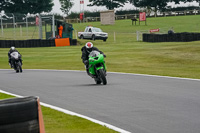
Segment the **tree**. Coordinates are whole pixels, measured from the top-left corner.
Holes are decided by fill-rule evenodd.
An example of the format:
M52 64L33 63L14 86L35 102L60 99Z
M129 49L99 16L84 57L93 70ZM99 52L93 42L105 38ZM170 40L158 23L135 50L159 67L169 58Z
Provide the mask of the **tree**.
M200 0L130 0L128 1L134 5L134 6L139 7L143 7L147 8L148 6L154 8L155 14L156 16L157 10L161 10L161 11L165 9L166 9L167 3L171 2L175 2L175 4L179 4L180 2L184 2L184 3L188 2L192 2L194 1L199 2Z
M89 0L89 2L93 2L87 6L106 6L107 9L111 10L115 8L122 7L126 2L127 4L127 0Z
M155 16L157 12L157 10L162 10L166 8L168 2L169 2L173 0L130 0L130 3L134 3L132 4L137 7L141 7L148 8L146 7L150 8L148 7L154 8Z
M6 0L1 0L0 3L0 11L2 11L6 8L7 8L6 2L7 4Z
M1 0L0 5L0 11L4 10L7 13L16 13L25 14L29 13L32 14L44 12L50 12L52 9L53 5L54 5L52 1L54 0Z
M192 2L197 1L195 2L200 2L200 0L173 0L173 2L176 2L174 3L179 4L179 2L184 2L184 3L188 2Z
M60 8L63 13L67 15L68 15L70 10L74 4L75 3L73 3L69 0L60 0L61 8Z

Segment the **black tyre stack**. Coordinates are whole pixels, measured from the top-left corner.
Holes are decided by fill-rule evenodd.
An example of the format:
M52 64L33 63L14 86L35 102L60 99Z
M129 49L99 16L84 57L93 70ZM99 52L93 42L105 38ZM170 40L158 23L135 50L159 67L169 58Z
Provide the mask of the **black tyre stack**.
M183 42L198 41L200 40L200 33L194 33L182 32L184 33L180 33L166 34L143 34L143 41L146 42Z
M39 128L38 113L38 109L37 98L35 97L28 97L24 98L14 98L0 101L0 133L39 133Z

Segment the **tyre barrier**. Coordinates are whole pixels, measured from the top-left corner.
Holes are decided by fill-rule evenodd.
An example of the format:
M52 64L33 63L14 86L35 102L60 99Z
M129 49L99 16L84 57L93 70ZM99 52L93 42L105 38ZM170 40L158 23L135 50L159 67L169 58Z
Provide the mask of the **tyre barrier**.
M29 40L0 40L0 48L9 48L13 46L17 48L24 48L39 47L54 47L56 46L55 41L55 39L48 40L36 39L33 39ZM73 43L73 40L76 40L77 43L77 40L75 39L73 39L71 44L69 45L76 45L76 43L74 43L75 41Z
M44 125L42 115L41 109L39 101L39 98L31 96L32 97L18 98L14 98L3 100L0 101L0 133L45 133Z
M183 32L185 33L181 33L165 34L143 34L143 41L146 42L184 42L195 41L199 41L200 39L200 33L193 33Z
M70 45L77 45L77 39L72 39L72 41Z

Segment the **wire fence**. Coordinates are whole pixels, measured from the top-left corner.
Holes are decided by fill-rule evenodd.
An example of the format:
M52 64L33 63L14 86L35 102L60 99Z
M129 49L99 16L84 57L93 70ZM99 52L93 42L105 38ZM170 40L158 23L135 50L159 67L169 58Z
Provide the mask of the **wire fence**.
M36 24L36 15L27 15L21 14L1 13L0 16L0 26L1 30L0 35L0 40L18 40L35 39L39 39L39 28ZM43 34L45 34L44 32Z

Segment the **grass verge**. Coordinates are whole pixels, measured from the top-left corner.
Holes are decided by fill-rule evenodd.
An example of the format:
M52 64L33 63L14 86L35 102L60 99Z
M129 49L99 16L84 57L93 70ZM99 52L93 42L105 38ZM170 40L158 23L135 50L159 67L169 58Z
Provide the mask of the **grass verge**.
M52 109L42 106L42 110L46 133L117 133L117 132L107 128L98 124L96 124L88 120L74 116L68 115L66 114ZM0 99L3 99L12 98L14 97L6 94L0 93Z
M131 43L105 44L94 44L107 55L106 62L107 67L108 71L117 72L135 73L146 74L158 75L178 77L195 78L200 79L200 42L199 41L195 42L183 42L157 43L153 43L137 42ZM18 49L23 56L23 69L46 69L69 70L85 70L84 66L81 59L81 46L74 46L72 47L61 47L39 48L20 48ZM7 53L9 49L0 49L0 69L9 69ZM98 40L94 43L99 42Z
M79 31L84 30L85 26L90 25L102 28L104 32L105 31L109 33L109 37L106 43L101 40L92 41L96 47L97 47L107 55L106 62L109 71L116 72L138 73L145 74L160 75L177 77L196 78L200 79L200 41L192 42L173 42L155 43L137 42L135 32L138 30L147 30L157 28L166 29L172 27L174 28L175 32L196 32L200 31L200 27L199 23L200 19L199 15L193 15L189 16L164 17L154 18L147 18L147 26L143 25L131 25L131 20L122 20L116 21L115 25L101 25L100 22L95 22L76 24L73 25L75 30ZM18 49L23 56L23 69L46 69L69 70L85 70L84 66L81 60L81 47L89 40L82 40L78 39L80 45L76 46L66 47L33 48L20 48ZM9 49L4 49L0 48L0 69L9 69L7 53ZM116 41L113 41L113 32L116 32ZM192 20L188 24L188 20Z

